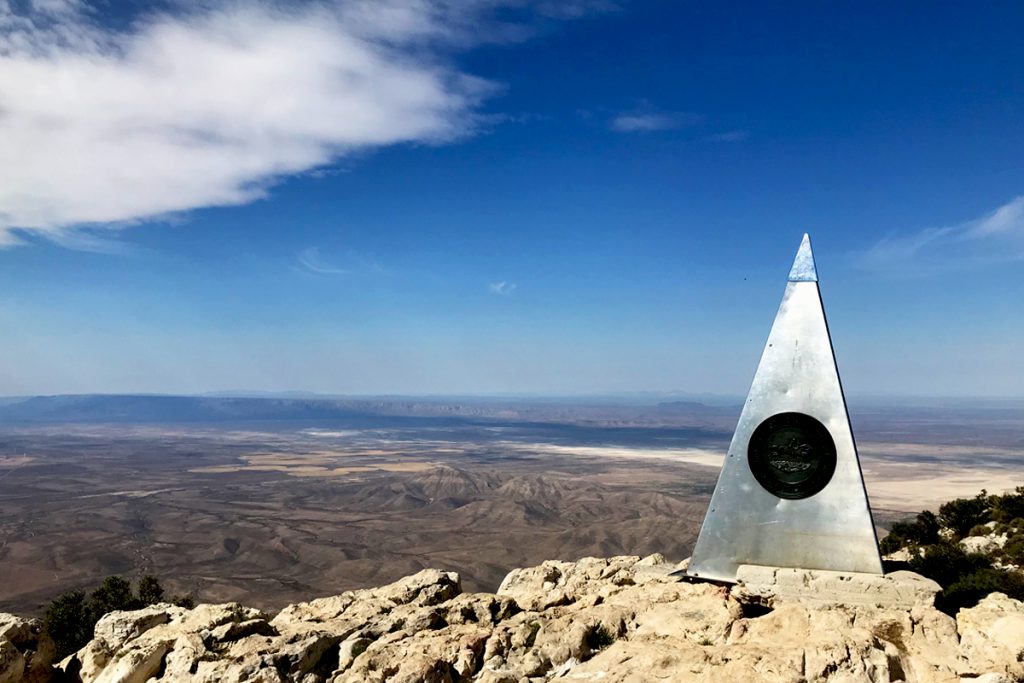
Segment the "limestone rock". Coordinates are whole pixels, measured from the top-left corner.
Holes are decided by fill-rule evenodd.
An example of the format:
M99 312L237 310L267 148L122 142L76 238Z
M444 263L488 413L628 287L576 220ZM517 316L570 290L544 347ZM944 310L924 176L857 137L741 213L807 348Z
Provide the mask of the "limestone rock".
M991 534L976 536L970 536L960 540L959 545L968 553L974 553L989 554L1004 547L1009 538L1008 534Z
M52 677L52 664L55 653L54 643L44 630L41 622L36 619L25 619L10 614L0 613L0 683L43 683Z
M273 617L236 604L200 605L192 610L166 605L108 615L97 626L95 636L84 649L60 665L70 681L115 682L410 683L537 683L556 680L619 683L706 681L838 683L903 681L914 683L997 683L1019 679L1024 635L1024 610L1019 602L995 594L954 620L933 607L937 585L915 574L900 571L884 577L757 567L740 570L745 583L734 586L681 582L671 573L681 567L658 555L555 561L510 572L496 593L462 594L458 574L428 569L391 584L292 605ZM30 650L0 638L0 673L0 683L16 683Z
M916 548L913 553L910 548L903 547L882 557L883 561L895 563L908 563L916 557L920 556L924 551L920 548Z
M1006 674L1016 680L1024 678L1024 604L1001 593L993 593L981 600L976 607L959 610L956 621L960 637L960 674L976 676L990 672Z
M5 639L0 642L0 683L14 683L22 680L26 665L25 658L22 653L17 650L13 643Z

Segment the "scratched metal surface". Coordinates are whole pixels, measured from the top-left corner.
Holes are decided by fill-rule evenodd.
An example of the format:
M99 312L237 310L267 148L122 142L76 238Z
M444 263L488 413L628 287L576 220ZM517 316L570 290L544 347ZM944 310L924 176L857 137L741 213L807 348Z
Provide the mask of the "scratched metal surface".
M810 243L805 236L726 458L687 571L692 577L734 582L738 565L748 564L882 574L875 531L821 301ZM747 446L753 431L764 419L781 412L801 412L816 418L828 428L836 444L837 465L834 476L825 488L814 496L798 500L784 500L768 492L755 480L747 461Z

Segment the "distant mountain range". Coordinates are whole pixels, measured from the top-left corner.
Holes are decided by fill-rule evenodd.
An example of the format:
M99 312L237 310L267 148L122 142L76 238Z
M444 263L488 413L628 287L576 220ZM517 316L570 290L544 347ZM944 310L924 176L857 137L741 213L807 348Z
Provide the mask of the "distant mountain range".
M405 396L343 397L296 393L259 395L209 394L196 396L91 394L23 397L0 397L0 424L87 423L211 423L295 421L370 423L377 425L398 424L420 419L499 422L552 423L608 427L639 427L712 426L731 430L740 411L740 403L720 404L686 400L653 400L643 404L630 399L564 398L409 397ZM1011 399L893 399L887 401L859 399L851 402L851 412L859 415L861 420L920 418L936 419L983 415L986 419L1019 420L1024 401Z
M736 406L722 407L687 401L675 401L646 406L591 403L578 404L511 400L389 398L333 398L302 394L285 396L244 396L222 395L187 396L151 395L68 395L9 398L0 399L0 424L34 423L159 423L266 421L313 421L352 420L360 418L442 418L509 421L585 423L607 425L660 424L679 416L731 416L739 412Z

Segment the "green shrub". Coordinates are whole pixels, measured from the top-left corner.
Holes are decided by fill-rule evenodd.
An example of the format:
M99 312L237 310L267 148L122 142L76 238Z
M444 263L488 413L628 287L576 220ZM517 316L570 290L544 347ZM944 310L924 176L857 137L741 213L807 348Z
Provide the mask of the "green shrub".
M137 609L142 606L141 601L134 595L130 582L118 576L111 576L104 580L100 587L95 590L90 597L90 608L97 616L97 620L104 615L112 611Z
M912 558L909 564L914 571L934 580L944 587L950 586L957 582L961 577L979 570L991 568L991 561L986 556L979 554L968 554L959 545L944 541L927 547L921 556Z
M992 508L991 515L993 520L1003 522L1024 522L1024 486L1020 486L1015 489L1015 493L992 496Z
M972 606L989 593L998 591L1019 599L1024 599L1024 572L994 567L994 562L1024 566L1024 486L1015 488L1015 494L989 495L984 491L973 497L952 500L940 506L938 516L926 510L919 514L914 521L907 520L894 524L889 534L879 543L881 552L888 554L905 547L912 550L911 569L939 583L944 589L935 602L937 606L953 616L959 609ZM967 552L957 543L962 537L994 534L1007 534L1008 538L1004 547L985 554ZM940 538L939 531L944 528L952 532L953 537ZM985 525L990 522L996 522L991 529Z
M188 609L193 609L195 606L195 600L189 595L175 596L171 601L174 605Z
M76 591L63 594L50 603L44 617L45 628L53 640L56 648L56 659L62 659L71 653L76 651L86 644L92 636L95 623L83 592Z
M907 543L903 537L895 535L891 532L879 542L879 546L880 550L883 555L889 555L903 548Z
M535 621L529 623L529 631L525 643L527 648L533 647L535 643L537 635L541 628L541 624Z
M79 591L65 593L51 602L46 611L44 619L46 629L55 643L57 660L61 659L83 647L92 637L96 623L107 613L119 610L133 610L164 601L164 591L155 577L145 576L139 580L137 590L133 591L130 582L120 577L113 576L108 578L86 598L85 592ZM190 596L178 596L172 601L180 606L195 607Z
M993 592L1001 592L1015 599L1024 599L1024 576L1016 572L990 568L983 568L962 576L943 590L941 598L937 604L943 611L954 616L959 609L976 605L982 598Z
M941 527L939 519L934 513L929 510L924 510L917 515L915 524L917 536L914 540L919 544L924 545L938 542L940 540L939 533Z
M990 496L983 490L977 496L970 498L956 499L943 504L939 509L938 519L943 526L952 530L958 539L965 537L972 527L990 521L994 496Z
M137 590L138 594L138 600L145 605L160 603L164 601L164 591L155 577L149 576L144 576L139 581Z
M939 522L934 513L926 510L918 514L914 521L904 521L893 523L888 535L880 542L880 549L883 554L890 554L902 548L913 546L922 546L931 544L939 541Z
M1008 539L1002 550L1002 556L1011 562L1018 565L1024 565L1024 533L1017 533Z

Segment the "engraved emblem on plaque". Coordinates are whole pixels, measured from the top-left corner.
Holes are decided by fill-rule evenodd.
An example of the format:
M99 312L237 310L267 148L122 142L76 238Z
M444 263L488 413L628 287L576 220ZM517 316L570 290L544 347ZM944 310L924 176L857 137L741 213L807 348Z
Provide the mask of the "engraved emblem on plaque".
M779 498L790 499L802 499L818 494L830 481L835 471L836 463L836 451L834 442L826 427L813 417L801 413L789 412L774 415L764 420L753 432L748 447L748 463L754 477L763 488Z

